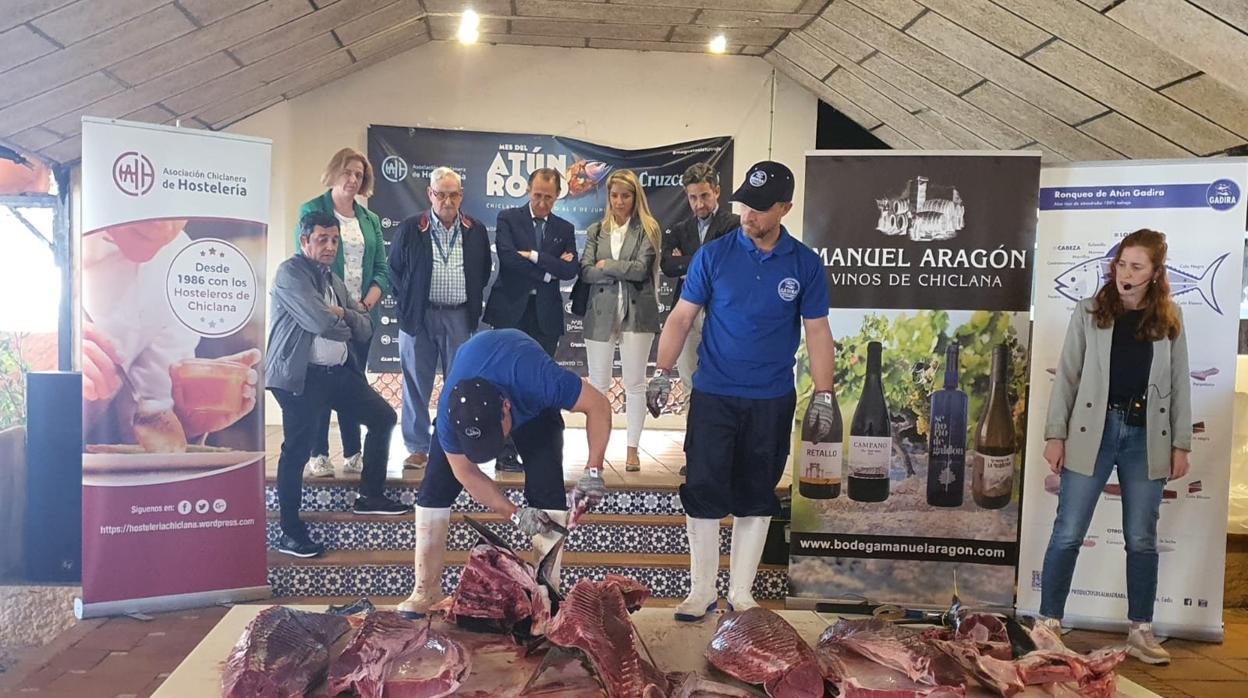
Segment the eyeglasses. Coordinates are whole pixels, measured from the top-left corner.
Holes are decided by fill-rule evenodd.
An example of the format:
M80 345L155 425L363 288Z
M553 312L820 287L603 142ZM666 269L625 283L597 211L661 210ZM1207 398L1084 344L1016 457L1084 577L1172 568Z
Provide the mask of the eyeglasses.
M463 195L462 191L441 192L441 191L430 189L430 194L439 201L456 201L462 199Z

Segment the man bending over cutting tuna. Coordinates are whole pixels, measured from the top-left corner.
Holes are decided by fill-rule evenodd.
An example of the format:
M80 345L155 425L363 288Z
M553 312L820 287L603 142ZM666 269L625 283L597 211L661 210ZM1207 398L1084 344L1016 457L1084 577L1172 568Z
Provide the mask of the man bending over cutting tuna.
M564 426L561 409L585 414L589 454L586 468L572 491L572 506L598 504L606 492L601 470L611 428L609 401L585 380L556 364L534 339L516 329L482 331L460 346L439 399L428 466L419 491L415 513L415 585L412 595L397 608L406 615L420 616L442 598L441 584L451 506L464 487L475 500L508 517L520 530L531 537L538 560L562 537L552 531L555 525L566 528L568 515L562 464ZM497 458L508 435L512 437L524 466L526 507L513 505L494 482L477 465ZM558 586L559 563L557 559L550 581Z

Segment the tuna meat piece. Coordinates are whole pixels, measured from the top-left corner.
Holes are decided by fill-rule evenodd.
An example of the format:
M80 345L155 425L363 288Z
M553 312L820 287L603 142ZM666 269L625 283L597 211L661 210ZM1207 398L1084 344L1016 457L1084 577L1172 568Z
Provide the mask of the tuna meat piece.
M292 610L278 605L261 611L248 625L227 660L222 677L222 694L224 698L302 698L313 685L318 684L329 666L331 646L351 629L348 620L338 616Z
M396 660L407 652L424 644L428 630L428 622L409 620L392 611L377 611L366 616L349 645L330 667L327 683L329 696L335 696L352 690L362 698L381 698L386 678Z
M963 686L968 678L959 664L924 640L920 632L908 627L899 626L881 619L842 619L827 628L821 635L817 646L822 650L834 647L843 647L859 655L903 674L914 682L931 686Z
M462 644L431 630L425 636L424 641L396 660L385 680L384 693L385 698L439 698L453 694L462 684L469 674L471 666L470 655Z
M480 544L473 549L461 575L459 584L453 595L437 606L437 610L445 611L449 620L463 624L464 620L475 621L473 625L502 633L511 633L520 622L531 621L529 635L544 635L551 614L550 595L537 581L533 567L510 553L492 545Z
M781 616L765 608L757 607L740 613L729 614L722 620L705 652L708 661L724 672L746 683L762 685L771 698L821 698L825 692L823 666L812 649Z
M579 649L585 654L609 698L664 698L671 691L667 678L638 652L639 641L629 615L629 610L624 589L628 587L618 577L601 582L584 579L580 580L561 604L559 612L547 629L546 636L551 643L561 647Z
M902 673L859 654L842 644L821 643L815 651L824 667L824 679L838 687L840 696L855 698L964 698L966 689L964 685L934 685L915 682Z

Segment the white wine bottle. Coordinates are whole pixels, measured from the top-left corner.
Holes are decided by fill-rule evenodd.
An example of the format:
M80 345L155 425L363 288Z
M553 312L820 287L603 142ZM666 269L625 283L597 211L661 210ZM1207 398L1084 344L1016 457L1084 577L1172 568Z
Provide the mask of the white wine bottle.
M998 344L993 351L988 398L983 409L975 435L972 481L972 496L977 506L987 509L997 509L1005 507L1011 501L1014 487L1015 435L1012 413L1007 396L1009 351L1005 344Z
M882 383L881 370L881 359L882 347L879 342L873 341L868 343L866 372L863 392L855 409L851 425L847 460L848 470L848 495L852 500L864 502L879 502L887 499L890 492L889 469L892 449L891 422Z

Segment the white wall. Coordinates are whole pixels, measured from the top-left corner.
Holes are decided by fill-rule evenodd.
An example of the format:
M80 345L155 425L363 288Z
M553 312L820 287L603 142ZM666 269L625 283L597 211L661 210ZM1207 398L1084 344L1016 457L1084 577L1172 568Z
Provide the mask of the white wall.
M435 41L256 114L227 130L274 140L268 275L294 250L292 231L300 204L323 191L318 178L331 154L345 145L367 152L366 133L369 124L562 135L622 148L642 148L710 136L731 135L735 140L733 185L754 161L772 159L787 163L798 175L794 210L784 222L800 238L805 151L814 148L817 98L756 57L521 46L464 45ZM266 415L268 423L279 423L280 411L271 403Z

